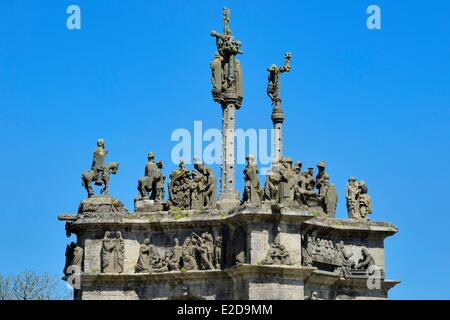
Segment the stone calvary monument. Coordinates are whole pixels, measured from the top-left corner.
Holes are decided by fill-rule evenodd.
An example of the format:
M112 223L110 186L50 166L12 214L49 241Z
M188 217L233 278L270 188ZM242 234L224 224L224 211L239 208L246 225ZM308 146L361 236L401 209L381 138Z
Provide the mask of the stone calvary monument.
M137 195L134 201L134 212L128 212L121 201L109 195L109 179L119 171L119 163L105 161L108 154L103 138L98 140L90 170L82 173L82 183L87 193L75 214L61 214L58 219L66 222L65 228L67 236L76 235L77 240L67 245L64 279L74 286L74 299L349 299L387 299L389 290L400 281L385 279L384 239L396 233L398 229L389 223L368 220L373 210L366 182L349 177L345 196L349 219L335 219L338 195L323 160L318 161L316 176L312 166L302 171L302 163L284 155L282 145L282 126L284 118L280 95L280 75L291 70L291 53L286 53L283 67L273 65L268 68L267 93L273 105L272 118L275 130L273 163L262 185L259 180L257 164L253 155L247 155L247 164L243 172L244 186L242 198L235 189L235 160L234 133L235 111L240 108L243 100L242 71L237 55L241 53L241 43L234 39L228 26L230 19L229 11L225 8L223 14L224 28L223 33L211 32L216 41L217 51L211 64L212 98L222 107L222 164L220 168L220 193L216 195L217 180L214 171L197 158L191 171L182 160L166 179L162 161L155 161L155 153L149 151L143 177L137 177ZM100 194L95 196L93 184L101 187Z

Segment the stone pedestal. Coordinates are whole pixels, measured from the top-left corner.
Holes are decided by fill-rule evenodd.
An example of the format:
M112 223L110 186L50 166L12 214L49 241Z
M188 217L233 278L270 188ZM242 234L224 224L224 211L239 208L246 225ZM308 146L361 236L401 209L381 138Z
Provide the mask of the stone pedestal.
M94 196L81 200L78 210L78 214L86 216L87 215L109 214L114 213L120 214L121 213L125 213L128 211L124 207L123 203L119 200L112 197L108 195L103 195L99 196Z

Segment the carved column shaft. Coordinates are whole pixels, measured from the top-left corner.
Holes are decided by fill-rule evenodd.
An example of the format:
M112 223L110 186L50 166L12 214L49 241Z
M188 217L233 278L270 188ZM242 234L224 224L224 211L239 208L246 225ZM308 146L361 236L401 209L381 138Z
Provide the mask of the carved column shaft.
M236 192L234 188L235 164L235 146L234 141L235 119L235 111L236 109L234 103L229 103L222 106L222 152L221 157L222 161L221 165L222 167L220 188L221 192L221 198L227 198L227 194L235 196Z
M273 159L280 159L283 155L282 131L282 125L284 121L284 115L283 111L281 107L281 100L275 102L275 105L273 109L272 115L272 119L274 127L274 149L273 147L274 152Z

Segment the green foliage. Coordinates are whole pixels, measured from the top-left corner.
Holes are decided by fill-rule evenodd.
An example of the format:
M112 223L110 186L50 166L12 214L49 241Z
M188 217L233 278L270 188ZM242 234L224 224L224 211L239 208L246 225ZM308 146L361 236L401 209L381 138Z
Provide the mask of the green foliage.
M187 218L191 216L191 214L187 212L181 212L183 211L176 213L175 216L175 220L178 220L183 218Z
M316 217L320 217L321 216L321 212L319 211L313 211L312 214Z

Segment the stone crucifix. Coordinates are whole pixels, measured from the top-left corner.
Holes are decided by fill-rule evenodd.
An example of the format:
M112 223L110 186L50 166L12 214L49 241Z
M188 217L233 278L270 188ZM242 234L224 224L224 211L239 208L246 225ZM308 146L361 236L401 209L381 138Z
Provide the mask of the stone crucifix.
M235 111L240 108L243 99L242 78L242 71L240 63L236 56L238 54L243 54L240 50L241 42L234 39L228 25L230 18L230 14L228 9L224 7L223 12L224 30L222 34L212 30L211 36L215 37L216 41L217 52L214 55L214 59L210 64L211 70L212 94L214 101L220 104L222 108L222 152L220 188L219 208L227 209L231 209L239 205L239 194L235 189L234 183L235 175L235 147L234 143L235 137Z
M286 52L284 56L284 65L280 67L274 64L267 69L268 73L268 80L267 93L270 98L272 102L273 109L272 114L272 119L274 127L274 154L273 159L279 160L283 155L282 132L282 125L284 121L284 115L281 103L280 92L280 77L281 73L288 72L291 70L291 53Z

